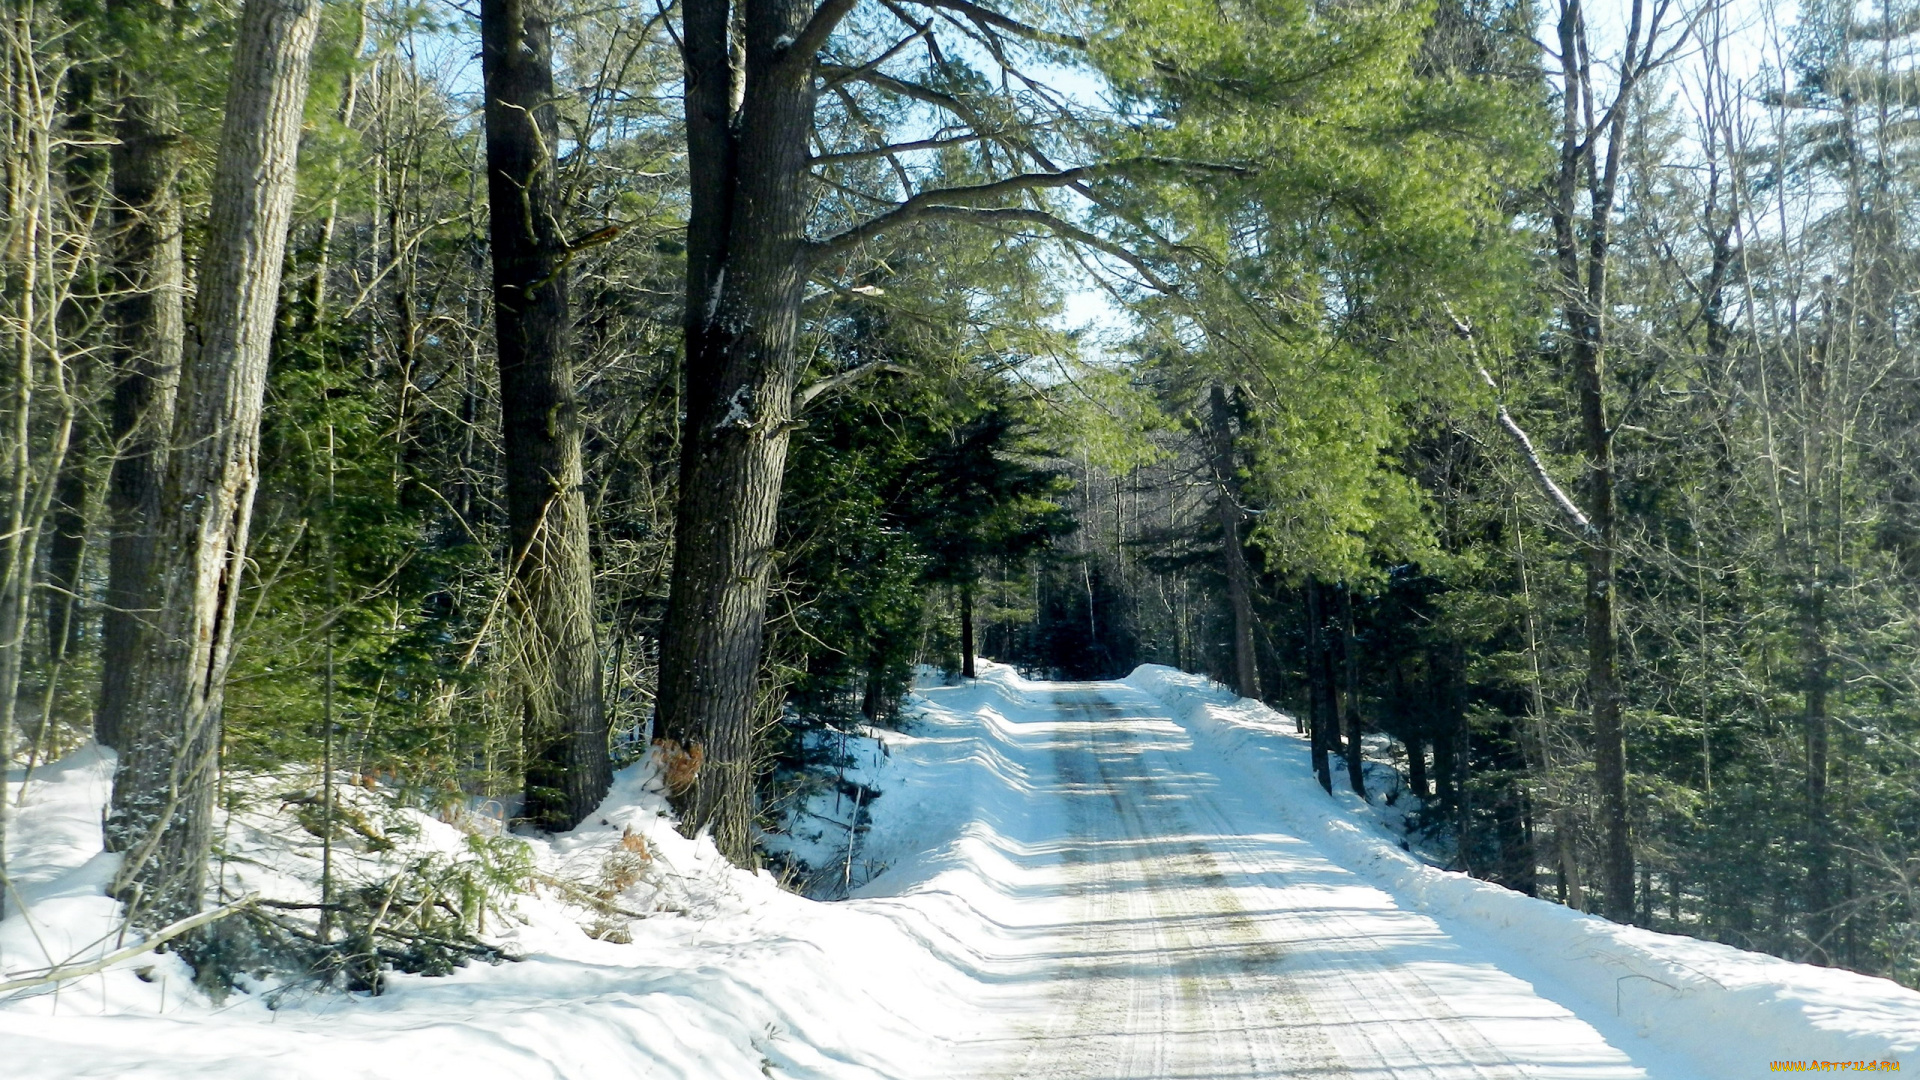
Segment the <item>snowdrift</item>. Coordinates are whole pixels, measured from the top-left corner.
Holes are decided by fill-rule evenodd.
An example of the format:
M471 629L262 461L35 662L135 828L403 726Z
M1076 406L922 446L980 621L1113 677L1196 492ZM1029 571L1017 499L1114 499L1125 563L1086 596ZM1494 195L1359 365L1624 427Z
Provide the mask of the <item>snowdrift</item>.
M1372 809L1337 782L1335 796L1324 792L1311 775L1309 746L1292 719L1206 679L1159 665L1142 665L1123 681L1165 703L1198 740L1211 741L1248 790L1267 791L1275 810L1322 852L1454 930L1477 929L1485 946L1522 961L1505 967L1535 981L1537 990L1582 1014L1617 1015L1646 1039L1697 1062L1709 1076L1753 1075L1756 1061L1876 1061L1920 1058L1920 994L1883 979L1796 963L1715 943L1624 926L1426 864L1403 851Z
M9 1080L79 1077L152 1078L156 1080L380 1078L674 1077L701 1078L939 1076L937 1046L968 1014L953 1005L965 995L964 977L930 953L912 922L849 905L820 904L783 891L769 875L732 868L705 837L691 841L674 830L653 771L644 764L621 771L600 811L572 833L525 840L547 881L590 880L607 859L644 837L648 868L619 895L619 907L647 914L614 927L552 886L515 899L507 916L489 922L488 937L521 962L469 965L446 977L391 975L381 996L318 992L272 977L218 1003L199 991L178 956L151 953L82 979L0 996L1 1074ZM118 857L101 851L100 822L114 764L111 753L92 747L35 773L10 831L13 881L30 908L0 921L0 978L109 953L119 930L119 905L103 895ZM270 814L226 822L227 880L233 891L261 888L276 898L317 896L316 839ZM388 858L460 853L470 833L424 812L406 811L412 824ZM17 772L0 792L11 799L21 788Z

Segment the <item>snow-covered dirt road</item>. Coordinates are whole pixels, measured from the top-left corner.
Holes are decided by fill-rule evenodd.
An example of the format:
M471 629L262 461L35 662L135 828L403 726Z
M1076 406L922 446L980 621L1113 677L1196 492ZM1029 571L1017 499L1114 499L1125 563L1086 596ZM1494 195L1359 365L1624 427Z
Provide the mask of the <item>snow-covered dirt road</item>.
M1436 1078L1635 1077L1656 1072L1611 1045L1592 1027L1448 937L1430 918L1410 912L1262 814L1258 791L1238 790L1161 702L1124 684L1030 684L1027 711L1000 727L1012 757L1024 758L1029 805L1018 847L1032 856L1022 901L991 965L1026 989L999 1004L1029 1019L973 1065L984 1076L1048 1078L1432 1077Z
M647 870L617 902L640 916L615 926L550 888L519 896L490 934L521 962L471 966L446 977L394 976L381 997L323 992L271 972L220 1003L202 995L177 957L148 955L99 974L0 997L0 1077L169 1080L652 1078L846 1080L1344 1078L1371 1080L1726 1080L1770 1074L1772 1061L1896 1061L1920 1069L1920 994L1887 982L1609 923L1424 864L1402 849L1377 804L1316 786L1292 720L1189 674L1145 666L1121 682L1033 683L996 664L975 681L922 687L901 730L856 739L862 789L877 788L872 828L856 851L846 844L851 806L821 805L817 845L865 885L844 902L816 903L723 862L708 842L679 836L647 768L623 770L601 811L574 833L526 841L546 880L588 880L636 835L646 839ZM13 889L33 910L0 922L0 979L101 954L118 939L118 906L101 894L118 856L100 853L99 824L112 758L95 747L39 772L22 799L15 776L0 796L22 802L10 832ZM223 827L239 888L308 888L317 845L300 830ZM393 858L462 852L467 835L410 809L416 838Z

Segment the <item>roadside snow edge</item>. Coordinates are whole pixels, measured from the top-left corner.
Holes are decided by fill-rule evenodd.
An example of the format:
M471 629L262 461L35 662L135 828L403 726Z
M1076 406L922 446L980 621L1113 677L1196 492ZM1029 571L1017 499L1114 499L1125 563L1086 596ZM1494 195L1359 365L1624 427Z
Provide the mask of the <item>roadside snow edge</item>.
M1312 778L1307 740L1295 732L1293 720L1254 700L1240 698L1211 680L1159 665L1142 665L1123 681L1163 702L1194 734L1232 752L1223 755L1268 789L1282 814L1326 854L1422 912L1482 929L1582 999L1578 1011L1595 1010L1627 1018L1645 1038L1687 1055L1718 1075L1746 1075L1768 1061L1894 1061L1920 1050L1920 995L1889 980L1792 962L1711 942L1622 925L1420 862L1401 849L1364 802L1340 785L1331 797Z

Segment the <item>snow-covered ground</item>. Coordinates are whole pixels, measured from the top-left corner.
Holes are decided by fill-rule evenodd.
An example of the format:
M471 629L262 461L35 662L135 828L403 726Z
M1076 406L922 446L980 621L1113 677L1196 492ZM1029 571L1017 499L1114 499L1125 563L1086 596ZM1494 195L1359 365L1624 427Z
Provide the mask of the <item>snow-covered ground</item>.
M1402 851L1379 811L1337 785L1330 797L1310 777L1307 743L1291 720L1201 678L1156 666L1143 666L1125 681L1165 707L1222 781L1255 787L1268 821L1379 891L1397 910L1426 916L1461 949L1505 973L1526 980L1538 996L1568 1010L1655 1076L1741 1077L1769 1071L1772 1061L1880 1062L1920 1059L1920 994L1883 979L1790 962L1713 943L1624 926L1432 867Z
M621 851L644 847L646 871L623 886L619 908L650 914L615 927L548 887L488 926L518 963L474 964L448 977L394 976L383 996L243 993L216 1005L192 989L176 959L147 957L72 983L0 998L0 1077L266 1077L1181 1077L1266 1076L1688 1078L1759 1076L1776 1060L1920 1060L1920 995L1886 982L1610 924L1433 868L1402 852L1377 807L1317 788L1291 721L1189 675L1144 667L1123 683L1031 684L992 664L972 684L922 688L908 732L885 734L889 754L860 763L860 786L881 791L855 862L887 871L840 903L811 902L718 861L711 846L677 836L643 767L623 773L600 815L570 835L530 843L544 880L582 880ZM112 947L113 905L100 894L113 864L99 852L98 823L109 763L95 751L36 774L11 837L12 873L33 914L0 922L0 978ZM258 888L296 888L311 852L274 852L271 828L243 836ZM466 841L459 830L419 813L406 844L456 854ZM823 829L815 862L845 839Z

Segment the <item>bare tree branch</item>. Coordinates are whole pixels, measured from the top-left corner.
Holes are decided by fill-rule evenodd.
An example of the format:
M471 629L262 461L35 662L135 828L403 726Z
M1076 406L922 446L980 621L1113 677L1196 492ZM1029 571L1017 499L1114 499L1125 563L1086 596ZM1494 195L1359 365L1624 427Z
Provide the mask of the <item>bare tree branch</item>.
M992 224L1010 223L1042 226L1059 238L1101 251L1129 265L1155 290L1168 294L1176 292L1175 287L1163 279L1144 258L1121 245L1074 225L1049 212L1023 207L982 208L942 204L929 201L916 205L910 215L897 211L883 215L827 241L813 245L814 260L846 250L891 228L937 220Z
M825 80L828 88L836 87L857 74L876 70L904 49L927 33L926 28L909 23L915 29L915 33L909 35L878 55L857 67L842 69L835 65L836 73Z
M894 209L810 245L811 257L818 258L838 253L897 227L937 216L952 219L965 216L948 212L971 204L993 201L1001 197L1050 188L1072 187L1102 176L1130 171L1141 166L1246 174L1251 171L1240 166L1159 158L1137 158L1048 172L1021 174L982 184L940 189L919 193L898 204ZM1050 222L1065 223L1050 215L1042 215Z
M857 0L823 0L799 33L787 47L780 60L780 64L796 63L811 64L835 28L856 6Z
M812 160L814 164L834 164L890 156L894 154L919 150L938 149L981 141L984 136L976 134L946 138L926 139L859 150L815 155Z
M904 375L913 374L910 368L884 361L873 361L809 384L794 394L792 411L797 414L818 397L841 389L870 375L883 372Z
M1590 520L1551 475L1529 436L1513 418L1503 401L1500 388L1487 369L1476 357L1474 361L1478 374L1495 394L1498 422L1515 443L1535 480L1549 501L1582 534L1592 534L1593 528ZM1457 334L1473 346L1475 341L1473 328L1453 313L1449 306L1448 313Z
M942 8L960 13L972 21L999 29L1031 41L1080 49L1088 47L1087 39L1078 35L1066 34L1035 27L965 0L910 0L923 6Z
M979 129L977 112L951 95L862 66L822 64L817 69L827 80L829 86L851 81L864 82L878 89L940 108Z

